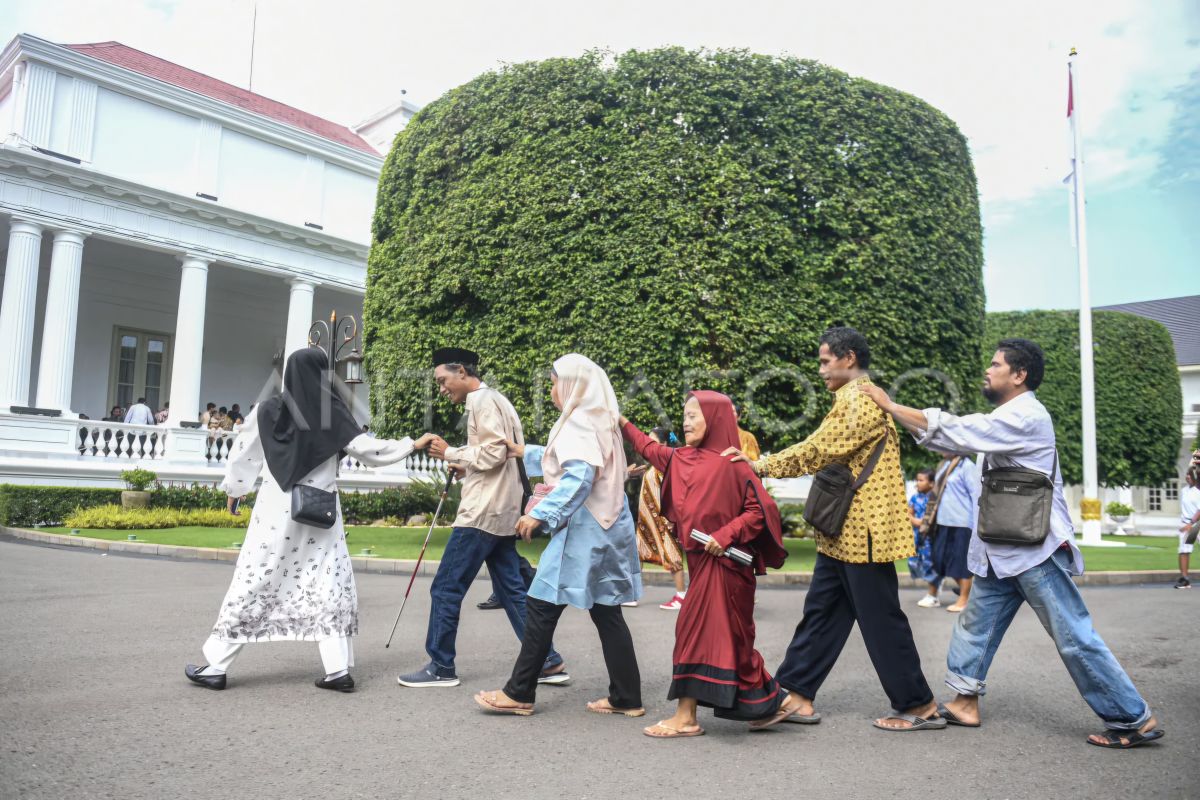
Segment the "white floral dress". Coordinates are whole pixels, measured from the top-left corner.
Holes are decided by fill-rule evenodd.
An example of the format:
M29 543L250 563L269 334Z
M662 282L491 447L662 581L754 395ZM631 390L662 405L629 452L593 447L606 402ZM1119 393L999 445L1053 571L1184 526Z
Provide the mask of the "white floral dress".
M256 408L246 419L235 443L220 488L232 497L251 492L260 473L263 479L235 568L234 577L222 603L212 637L228 643L291 640L318 641L352 636L357 633L357 597L339 502L335 524L327 530L295 522L290 515L290 493L282 491L265 466ZM395 463L413 451L412 439L386 440L362 434L348 444L345 451L367 465L378 466ZM332 456L305 476L301 482L328 491L336 491L337 456Z

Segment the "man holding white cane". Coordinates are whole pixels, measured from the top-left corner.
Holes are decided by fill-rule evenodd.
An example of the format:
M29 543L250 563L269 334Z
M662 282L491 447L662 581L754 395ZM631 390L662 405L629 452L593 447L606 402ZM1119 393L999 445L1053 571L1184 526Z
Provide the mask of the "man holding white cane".
M506 440L524 443L521 422L508 398L479 379L479 355L461 348L444 348L433 352L434 377L441 394L456 404L465 404L467 416L467 444L461 447L450 447L441 437L433 436L428 452L461 474L462 496L452 532L430 590L432 600L426 643L429 663L420 669L398 677L398 684L414 688L459 686L455 665L457 632L463 597L485 562L517 638L524 638L526 589L520 573L516 542L516 523L521 515L526 486L519 459L509 459ZM561 656L551 649L538 682L560 684L570 681Z

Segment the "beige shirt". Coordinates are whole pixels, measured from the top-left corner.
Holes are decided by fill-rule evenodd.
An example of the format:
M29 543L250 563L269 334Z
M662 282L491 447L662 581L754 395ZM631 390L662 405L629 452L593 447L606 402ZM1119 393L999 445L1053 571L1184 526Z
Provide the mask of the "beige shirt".
M508 457L505 439L511 439L520 444L524 443L521 422L512 404L499 392L481 383L480 388L469 393L466 398L467 428L466 446L446 448L446 461L466 469L462 482L461 503L453 526L476 528L497 536L514 536L517 521L522 513L521 502L523 494L517 459Z

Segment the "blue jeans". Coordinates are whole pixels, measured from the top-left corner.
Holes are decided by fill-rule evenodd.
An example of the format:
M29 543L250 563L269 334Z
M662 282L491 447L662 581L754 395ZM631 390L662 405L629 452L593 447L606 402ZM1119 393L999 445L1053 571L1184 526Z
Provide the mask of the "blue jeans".
M494 588L518 639L524 638L526 611L525 603L527 590L521 575L515 536L497 536L475 528L456 528L452 532L430 590L431 608L427 635L426 650L439 676L455 677L456 640L462 601L469 586L477 576L482 565L487 564ZM562 658L552 647L545 666L553 666L562 663Z
M947 685L960 695L985 695L987 672L1004 634L1022 603L1027 602L1052 638L1061 657L1084 700L1110 730L1136 730L1152 716L1149 707L1093 626L1089 612L1067 569L1070 553L1060 549L1039 565L1010 578L1000 579L990 570L987 577L975 577L969 603L956 621L947 657Z

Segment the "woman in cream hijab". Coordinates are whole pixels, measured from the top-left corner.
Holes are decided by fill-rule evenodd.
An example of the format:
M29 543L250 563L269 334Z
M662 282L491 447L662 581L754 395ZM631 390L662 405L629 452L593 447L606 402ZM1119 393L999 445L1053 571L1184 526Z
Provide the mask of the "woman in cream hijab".
M486 710L525 716L532 714L536 688L559 617L567 604L588 611L597 629L610 679L609 696L586 705L589 712L643 716L638 665L630 632L622 616L621 603L640 599L642 588L635 525L623 490L627 465L619 426L620 411L607 374L587 357L573 353L554 362L552 400L561 412L545 447L509 443L510 451L524 459L529 475L542 475L550 490L518 522L517 531L527 542L536 531L547 530L553 537L543 553L526 602L527 617L522 649L505 689L476 694L476 702Z

